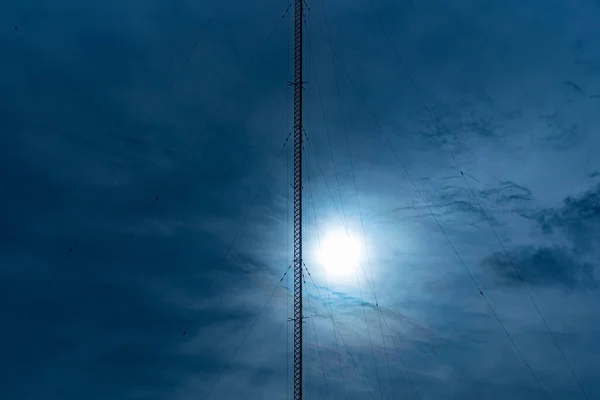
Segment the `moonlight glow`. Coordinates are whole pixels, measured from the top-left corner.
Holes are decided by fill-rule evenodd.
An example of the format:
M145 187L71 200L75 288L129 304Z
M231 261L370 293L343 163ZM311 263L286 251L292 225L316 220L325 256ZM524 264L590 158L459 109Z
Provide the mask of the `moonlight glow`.
M325 237L321 245L321 250L319 256L320 262L328 275L334 278L346 277L354 273L359 262L361 243L353 237L348 235L344 232L333 232Z

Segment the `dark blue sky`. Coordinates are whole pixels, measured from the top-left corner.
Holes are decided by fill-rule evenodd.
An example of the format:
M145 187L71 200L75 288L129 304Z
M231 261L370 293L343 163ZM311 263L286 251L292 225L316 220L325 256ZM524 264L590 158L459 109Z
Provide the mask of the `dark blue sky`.
M305 262L313 278L307 278L305 380L308 397L338 399L399 398L446 399L600 399L600 291L598 287L600 234L600 1L380 0L362 0L334 1L308 0L306 54ZM7 0L0 5L0 303L2 307L0 374L0 399L197 399L209 394L211 399L286 399L290 397L291 346L289 277L277 286L291 260L291 145L280 151L291 129L291 20L287 0L222 1L154 0ZM355 275L337 279L316 255L330 233L349 229L363 248Z

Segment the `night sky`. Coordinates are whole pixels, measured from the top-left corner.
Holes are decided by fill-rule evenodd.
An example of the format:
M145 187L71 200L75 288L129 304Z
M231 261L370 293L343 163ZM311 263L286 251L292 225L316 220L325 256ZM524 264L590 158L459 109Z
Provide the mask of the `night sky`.
M305 305L305 397L313 399L600 399L600 0L307 0L305 43L304 259L306 266ZM2 400L291 399L292 300L289 267L292 260L292 140L292 87L293 9L286 0L2 0L0 7L0 396ZM320 255L329 238L355 238L341 256L360 251L342 263L346 274L337 274Z

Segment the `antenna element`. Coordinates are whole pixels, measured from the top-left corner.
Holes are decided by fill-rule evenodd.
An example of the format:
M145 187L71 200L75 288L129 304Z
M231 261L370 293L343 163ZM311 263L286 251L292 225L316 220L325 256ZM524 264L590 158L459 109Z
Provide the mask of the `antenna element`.
M302 197L303 123L302 101L303 97L303 74L302 70L303 64L303 0L295 0L294 31L294 79L292 83L294 88L293 93L294 120L293 124L294 142L294 179L293 183L294 223L293 231L294 251L294 317L293 382L293 400L302 400L303 394L303 344L302 340L303 308L302 296L303 284L302 231Z

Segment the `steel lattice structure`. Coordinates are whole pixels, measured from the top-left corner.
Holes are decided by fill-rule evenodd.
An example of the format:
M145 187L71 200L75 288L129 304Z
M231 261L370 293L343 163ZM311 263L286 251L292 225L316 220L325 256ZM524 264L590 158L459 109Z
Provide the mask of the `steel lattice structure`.
M293 234L294 238L294 314L293 319L294 325L293 356L293 400L301 400L303 396L303 344L302 340L303 308L302 294L303 286L302 229L302 195L303 127L303 113L302 109L303 103L303 21L303 0L295 0L294 31L294 69L293 92L294 121L293 125L294 141L294 180L293 184L294 220Z

